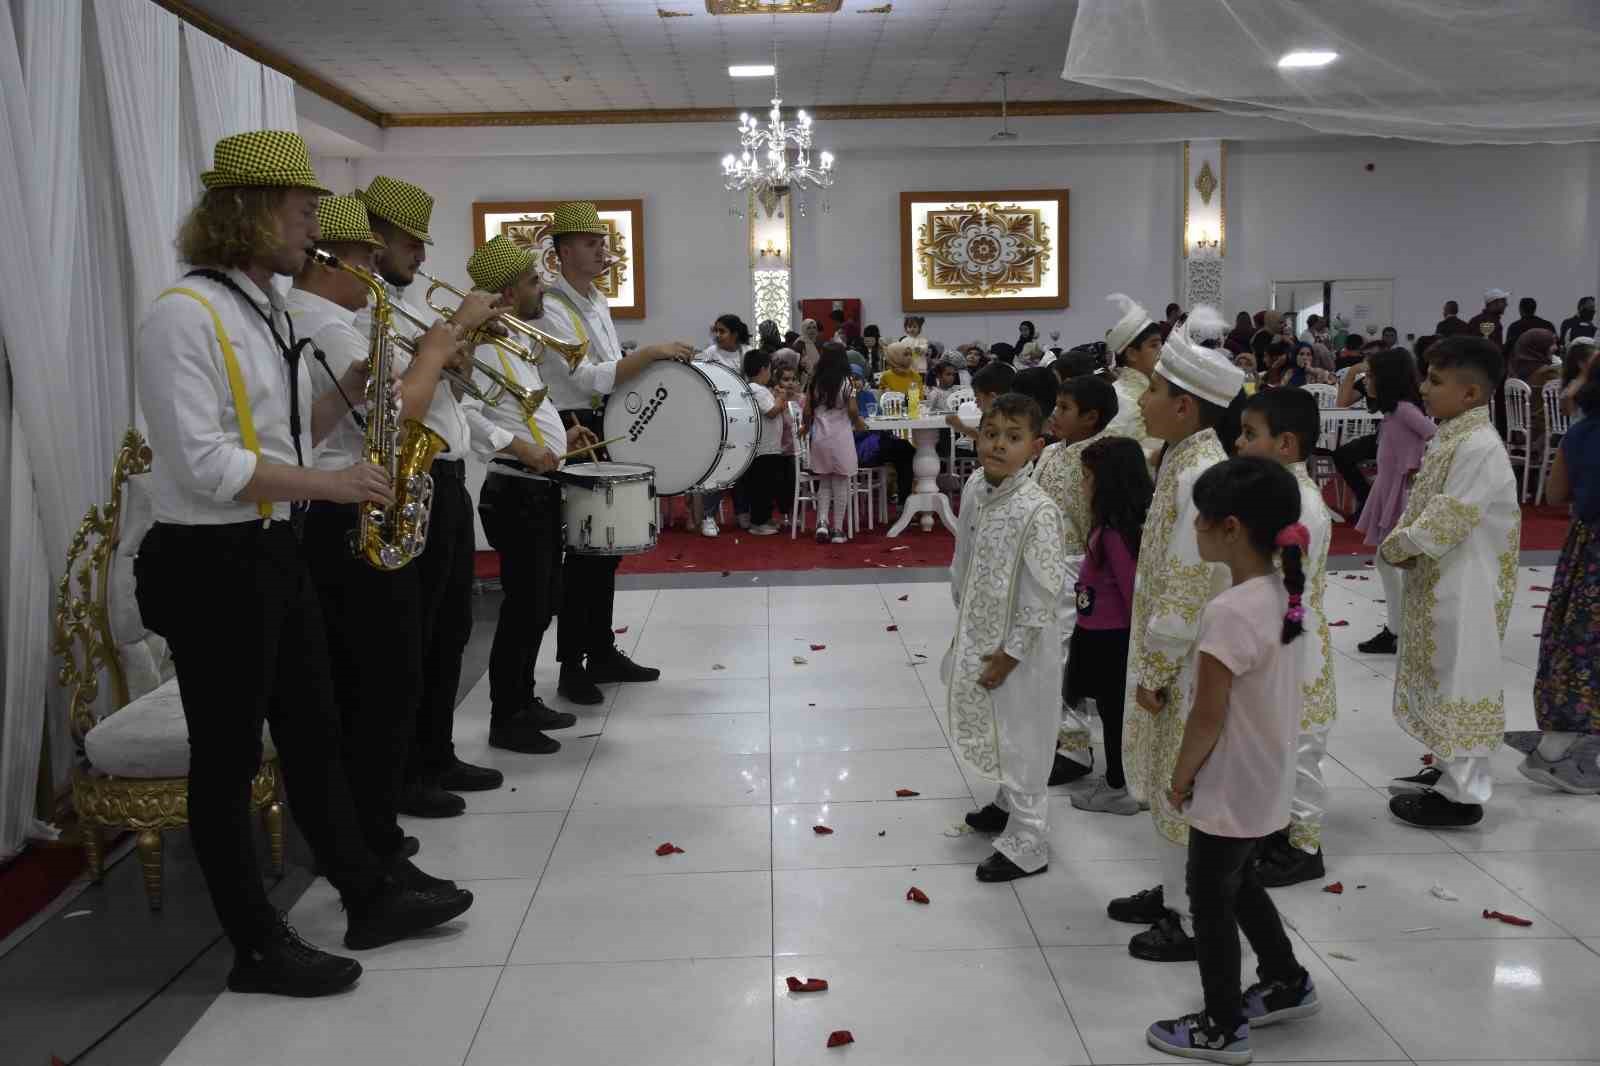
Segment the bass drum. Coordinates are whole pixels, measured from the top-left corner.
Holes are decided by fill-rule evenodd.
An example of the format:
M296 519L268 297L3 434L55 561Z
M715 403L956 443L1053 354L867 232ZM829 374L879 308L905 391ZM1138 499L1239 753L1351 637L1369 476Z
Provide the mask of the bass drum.
M731 487L748 468L754 457L762 425L752 392L741 377L719 364L658 361L616 389L608 400L603 417L604 438L622 438L607 446L613 460L653 466L657 495L670 496L695 491L715 491Z

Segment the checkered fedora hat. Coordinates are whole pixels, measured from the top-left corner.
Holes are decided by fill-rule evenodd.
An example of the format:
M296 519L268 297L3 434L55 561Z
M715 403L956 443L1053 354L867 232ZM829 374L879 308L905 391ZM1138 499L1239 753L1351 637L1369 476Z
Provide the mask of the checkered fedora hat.
M385 243L372 232L367 208L363 201L354 195L325 197L318 202L317 213L321 241L332 243L350 242L370 244L382 248Z
M555 237L565 234L580 233L607 235L609 231L599 217L595 204L591 202L566 202L558 205L554 211L550 236Z
M499 292L514 281L533 265L534 257L532 253L519 247L503 235L498 235L475 250L465 266L475 288L487 292Z
M365 204L370 215L391 223L410 235L429 244L433 243L429 233L429 225L434 198L419 187L407 182L380 175L373 178L366 189L357 193Z
M233 187L296 187L310 189L326 195L332 191L320 184L312 168L306 144L298 134L290 131L260 130L223 137L215 144L213 168L200 175L206 189Z

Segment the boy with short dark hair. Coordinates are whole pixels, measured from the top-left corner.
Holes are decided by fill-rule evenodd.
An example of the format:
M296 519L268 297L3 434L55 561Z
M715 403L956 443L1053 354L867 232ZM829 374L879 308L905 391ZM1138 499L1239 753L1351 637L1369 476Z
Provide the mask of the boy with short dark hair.
M1051 423L1057 442L1046 447L1035 471L1035 479L1061 511L1065 568L1063 589L1057 608L1063 665L1076 619L1076 586L1092 523L1090 503L1083 481L1082 451L1092 442L1104 435L1119 411L1119 398L1110 380L1085 375L1060 382ZM1086 703L1070 704L1063 688L1057 748L1049 782L1052 787L1080 779L1094 769L1090 719Z
M1502 643L1515 591L1521 520L1517 483L1502 442L1490 419L1489 404L1505 368L1498 347L1481 337L1456 334L1429 348L1428 373L1421 390L1428 413L1440 422L1439 431L1429 443L1400 523L1380 545L1383 560L1406 571L1393 713L1403 729L1433 752L1432 765L1419 773L1392 781L1390 811L1398 821L1424 829L1456 829L1478 824L1493 790L1489 758L1502 745L1505 720L1502 669Z
M1259 392L1244 403L1236 446L1237 456L1269 459L1287 467L1297 480L1301 499L1301 522L1309 533L1309 547L1301 555L1309 604L1303 625L1308 639L1298 642L1302 662L1301 689L1303 698L1296 752L1296 771L1289 826L1267 838L1256 858L1256 877L1265 887L1280 887L1321 878L1326 874L1320 839L1326 791L1322 771L1329 733L1337 712L1332 643L1324 608L1327 561L1333 524L1320 490L1307 471L1306 462L1321 433L1321 418L1316 398L1302 388L1282 388Z
M751 349L743 356L743 371L761 417L756 453L749 468L740 480L739 487L750 511L750 534L754 536L773 536L779 532L773 521L774 500L785 498L784 488L792 469L791 460L783 452L783 430L788 394L781 389L769 388L772 370L772 355L760 349Z
M1005 363L993 362L984 366L973 375L971 385L974 392L974 399L981 413L986 413L995 399L1008 392L1017 374L1013 367ZM978 427L970 427L960 420L958 412L952 412L946 416L946 425L963 437L975 441L979 435Z
M966 819L978 831L996 834L993 854L976 868L979 881L1001 882L1044 872L1048 865L1047 784L1055 743L1061 676L1056 608L1064 571L1059 509L1030 476L1032 464L1043 448L1043 416L1034 400L1010 392L995 399L981 421L978 448L980 467L964 485L951 578L952 593L958 612L957 629L940 671L947 688L948 730L958 754L978 772L999 782L995 801Z

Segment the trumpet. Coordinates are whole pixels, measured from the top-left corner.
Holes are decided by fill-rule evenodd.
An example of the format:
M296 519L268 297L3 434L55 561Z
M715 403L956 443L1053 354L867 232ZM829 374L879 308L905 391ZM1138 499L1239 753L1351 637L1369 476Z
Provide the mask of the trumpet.
M525 418L531 419L549 393L547 388L527 389L494 367L475 357L470 357L471 370L463 371L450 367L443 368L442 373L465 393L490 406L497 406L510 396L519 406ZM494 338L501 342L497 347L534 365L538 363L526 348L504 338ZM420 331L424 332L432 327L398 305L391 305L392 313L403 318ZM392 342L414 358L416 351L416 342L397 332L391 332ZM488 388L480 387L473 378L473 372L481 374L490 382Z
M570 369L575 370L587 353L587 343L583 341L565 341L507 312L498 312L490 321L497 324L510 333L520 335L528 341L527 345L504 343L508 338L498 336L482 328L474 334L473 340L494 345L504 351L537 366L543 357L534 353L535 348L553 351L562 357ZM467 294L458 288L419 269L418 275L431 282L424 299L430 309L448 318L453 310L433 303L435 290L443 289L463 300Z

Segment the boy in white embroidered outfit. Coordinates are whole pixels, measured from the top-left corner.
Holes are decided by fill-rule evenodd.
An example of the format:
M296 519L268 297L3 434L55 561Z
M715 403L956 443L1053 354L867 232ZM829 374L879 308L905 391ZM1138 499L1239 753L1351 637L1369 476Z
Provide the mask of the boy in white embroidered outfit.
M1488 757L1502 744L1505 717L1501 670L1501 647L1515 590L1521 519L1515 475L1489 415L1489 399L1504 374L1499 348L1482 338L1457 335L1429 348L1428 376L1421 389L1425 405L1442 426L1428 446L1401 521L1380 546L1383 559L1406 571L1393 712L1401 727L1435 754L1432 767L1391 783L1391 814L1406 824L1433 829L1463 828L1478 823L1493 788Z
M976 868L979 881L1001 883L1047 870L1047 783L1055 750L1061 675L1056 609L1065 570L1059 509L1030 476L1031 464L1043 448L1041 411L1031 398L1007 393L996 400L981 422L978 449L981 467L965 484L951 575L952 592L958 611L957 630L943 663L950 733L960 756L981 773L999 781L996 801L966 819L975 829L996 834L994 853Z
M1220 353L1194 343L1186 327L1175 329L1163 347L1150 388L1140 397L1141 413L1150 433L1166 442L1141 546L1135 579L1123 741L1124 767L1131 794L1149 804L1163 852L1163 885L1112 901L1107 914L1115 920L1152 926L1129 941L1130 954L1151 961L1192 961L1196 954L1188 926L1188 904L1184 870L1189 827L1182 814L1170 806L1163 791L1175 764L1194 690L1194 645L1204 604L1229 584L1227 567L1205 562L1199 554L1194 527L1193 485L1202 473L1227 458L1214 429L1243 385L1244 374ZM1213 308L1199 307L1189 321L1203 325L1218 316Z
M1296 643L1302 658L1302 708L1297 746L1297 765L1288 828L1276 831L1265 841L1255 860L1256 877L1264 887L1282 887L1324 877L1325 868L1321 847L1321 830L1326 792L1322 770L1329 733L1337 712L1331 637L1324 609L1327 558L1331 542L1332 522L1319 488L1308 474L1305 462L1322 430L1316 397L1301 388L1275 388L1256 393L1244 406L1236 449L1237 456L1264 458L1285 465L1294 476L1301 496L1300 524L1307 528L1310 544L1302 559L1307 595L1305 623L1307 639Z
M1107 435L1138 439L1152 461L1164 442L1147 428L1139 401L1150 386L1163 346L1161 326L1153 321L1143 307L1124 294L1114 293L1105 298L1123 311L1123 317L1106 334L1107 349L1112 353L1116 368L1115 386L1118 398L1118 413L1106 430Z

